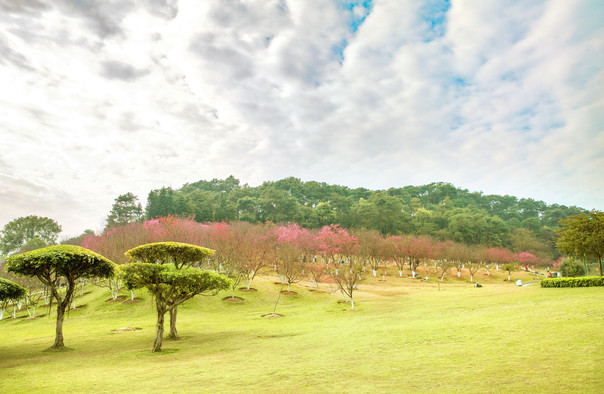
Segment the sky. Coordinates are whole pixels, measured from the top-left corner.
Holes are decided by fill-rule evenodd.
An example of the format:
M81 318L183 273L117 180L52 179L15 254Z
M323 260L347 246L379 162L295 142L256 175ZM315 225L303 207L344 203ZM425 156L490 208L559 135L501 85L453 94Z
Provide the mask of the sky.
M78 235L85 229L101 230L116 196L132 191L145 206L148 192L164 186L181 187L184 183L233 176L253 186L291 176L310 181L376 189L442 182L487 194L504 194L603 211L604 205L604 0L384 0L362 1L317 0L0 0L0 228L17 217L35 215L54 218L63 228L63 237Z

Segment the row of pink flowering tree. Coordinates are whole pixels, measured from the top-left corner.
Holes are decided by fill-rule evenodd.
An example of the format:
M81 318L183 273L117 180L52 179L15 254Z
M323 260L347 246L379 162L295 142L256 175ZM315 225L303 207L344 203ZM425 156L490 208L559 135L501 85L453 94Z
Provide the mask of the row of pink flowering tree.
M166 217L114 228L99 236L89 236L84 239L83 246L99 253L120 264L126 263L124 252L139 245L152 242L173 241L202 246L212 249L216 252L204 261L205 268L224 274L231 279L231 297L235 297L235 289L242 284L245 291L253 291L252 282L262 270L275 272L290 293L292 285L303 280L310 280L317 288L322 280L335 283L346 299L353 305L353 292L368 275L386 277L388 266L396 266L401 278L408 269L410 278L437 276L442 281L455 270L456 278L461 278L463 268L469 273L471 283L478 271L485 270L488 276L494 270L508 271L508 280L519 265L539 263L537 257L527 252L516 254L504 248L470 246L449 241L443 242L426 237L400 236L385 237L372 230L358 230L351 232L337 225L329 225L315 231L303 228L294 223L285 225L254 225L246 222L226 223L199 223L187 218ZM120 283L113 283L113 288L118 290Z

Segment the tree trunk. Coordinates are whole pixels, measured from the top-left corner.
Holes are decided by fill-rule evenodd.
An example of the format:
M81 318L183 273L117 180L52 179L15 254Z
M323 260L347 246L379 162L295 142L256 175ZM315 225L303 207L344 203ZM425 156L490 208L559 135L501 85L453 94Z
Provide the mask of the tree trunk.
M371 271L373 272L373 276L376 277L376 270L374 269Z
M57 306L56 334L54 343L51 349L58 349L64 347L63 332L62 328L64 317L65 310L66 306L64 303L58 303Z
M354 310L354 302L352 296L350 299L351 305L351 309Z
M402 277L403 275L403 271L401 270L399 270L399 277Z
M159 352L161 351L164 329L164 323L165 311L158 308L157 312L158 316L157 321L157 329L155 341L153 347L152 352Z
M471 284L473 281L473 275L471 272Z
M170 332L167 338L167 339L174 340L179 340L180 338L177 332L176 324L177 316L177 305L170 310Z

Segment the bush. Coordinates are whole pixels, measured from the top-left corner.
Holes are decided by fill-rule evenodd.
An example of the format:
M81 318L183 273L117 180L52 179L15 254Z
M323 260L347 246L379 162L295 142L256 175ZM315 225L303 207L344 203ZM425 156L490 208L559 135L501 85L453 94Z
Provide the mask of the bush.
M546 279L541 281L541 287L585 287L604 286L604 276L594 276L592 277L568 278L552 278Z
M560 272L563 277L577 277L586 275L583 263L578 260L571 258L567 258L562 261L560 268Z

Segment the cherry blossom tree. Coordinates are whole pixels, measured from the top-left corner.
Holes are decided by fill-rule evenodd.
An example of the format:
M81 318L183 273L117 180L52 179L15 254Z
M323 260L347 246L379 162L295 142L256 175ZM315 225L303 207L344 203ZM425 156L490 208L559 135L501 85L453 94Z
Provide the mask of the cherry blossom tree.
M412 277L415 278L419 264L423 261L432 257L433 253L434 246L432 242L429 238L425 237L419 237L415 238L410 238L407 245L406 252L409 259L411 269Z
M359 241L359 254L362 259L371 266L373 277L377 277L377 271L382 264L385 246L384 237L376 230L367 230L359 230L354 233Z
M327 265L334 262L336 273L337 274L339 270L336 261L341 262L345 256L350 256L352 252L358 246L358 242L357 238L351 235L344 229L338 225L331 224L333 225L325 226L317 233L317 246L318 254L322 256Z
M386 254L389 259L391 259L398 268L399 273L399 277L403 277L403 271L405 264L405 256L407 256L407 244L408 238L404 238L400 236L389 236L385 241L386 250L387 250Z
M305 246L312 238L309 230L305 229L294 223L287 226L278 226L274 229L277 238L278 273L288 285L287 291L290 292L291 284L299 282L303 277L306 265L310 262L308 255L309 251Z

